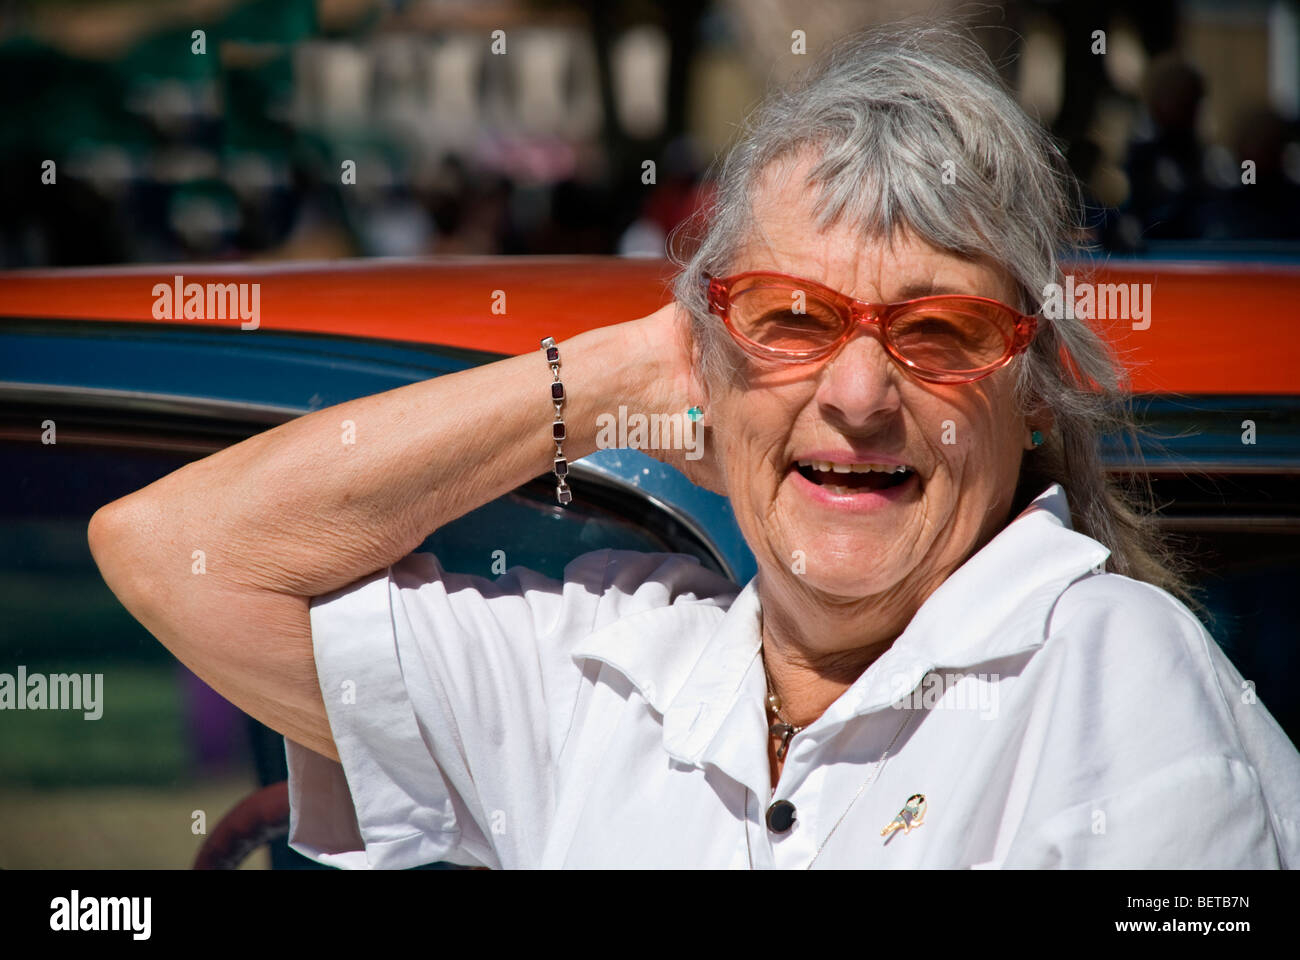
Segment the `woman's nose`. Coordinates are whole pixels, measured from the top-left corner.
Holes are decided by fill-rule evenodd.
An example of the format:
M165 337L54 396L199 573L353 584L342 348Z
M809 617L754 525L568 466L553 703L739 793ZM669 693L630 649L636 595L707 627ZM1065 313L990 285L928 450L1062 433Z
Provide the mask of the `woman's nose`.
M896 412L900 407L899 378L903 375L885 349L878 335L878 328L871 324L860 324L848 341L827 363L821 372L817 398L829 418L840 421L845 427L859 429Z

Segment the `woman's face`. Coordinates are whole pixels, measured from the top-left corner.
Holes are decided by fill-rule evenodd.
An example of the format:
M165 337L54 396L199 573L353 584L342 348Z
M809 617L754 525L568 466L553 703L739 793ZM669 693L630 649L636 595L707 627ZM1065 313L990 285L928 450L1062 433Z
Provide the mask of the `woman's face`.
M906 621L927 595L1007 521L1024 449L1031 449L1030 428L1013 407L1013 364L973 384L941 385L915 380L893 361L871 332L863 328L832 358L805 364L774 364L748 360L741 382L714 387L710 397L713 442L725 469L727 490L743 533L758 559L768 600L797 600L886 601ZM1013 302L1013 286L996 268L940 251L909 235L895 236L893 244L864 244L854 229L843 226L816 233L803 167L795 167L787 178L769 177L754 202L758 228L733 270L771 270L813 280L858 299L888 303L930 294L959 293ZM899 487L878 493L836 484L836 474L800 466L800 461L906 464L915 474Z

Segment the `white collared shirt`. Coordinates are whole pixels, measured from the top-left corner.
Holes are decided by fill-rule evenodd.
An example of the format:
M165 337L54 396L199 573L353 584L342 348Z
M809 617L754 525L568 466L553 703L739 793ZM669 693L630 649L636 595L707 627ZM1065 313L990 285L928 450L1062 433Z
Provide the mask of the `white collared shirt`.
M317 673L341 764L287 741L293 849L341 867L404 868L438 860L495 867L1300 867L1300 754L1195 617L1166 591L1121 576L1099 573L1107 548L1071 529L1064 491L1055 484L931 594L893 645L813 723L792 739L777 789L770 789L757 582L741 590L682 555L599 550L572 561L560 582L519 567L494 580L445 573L431 554L418 554L311 604ZM925 798L922 822L881 835L917 793ZM774 801L794 804L794 826L776 833L766 821Z

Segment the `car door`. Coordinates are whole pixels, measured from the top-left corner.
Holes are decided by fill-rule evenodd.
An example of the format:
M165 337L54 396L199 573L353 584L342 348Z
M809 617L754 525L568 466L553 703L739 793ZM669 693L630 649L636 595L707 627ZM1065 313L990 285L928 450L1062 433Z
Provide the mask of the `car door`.
M95 509L202 457L308 409L446 371L472 361L437 351L327 338L263 336L255 345L237 333L42 321L38 324L9 323L0 330L0 617L0 672L27 677L88 677L99 698L84 710L36 708L7 714L0 732L0 867L184 867L224 813L254 789L286 778L283 738L233 707L180 664L123 609L98 575L86 542L86 527ZM699 519L659 490L657 497L633 481L647 480L653 460L617 457L599 467L575 463L572 481L583 495L566 509L556 505L552 485L543 477L434 532L419 549L435 551L449 570L491 577L519 564L558 577L569 559L602 548L688 553L717 572L738 575ZM250 864L315 867L279 840Z

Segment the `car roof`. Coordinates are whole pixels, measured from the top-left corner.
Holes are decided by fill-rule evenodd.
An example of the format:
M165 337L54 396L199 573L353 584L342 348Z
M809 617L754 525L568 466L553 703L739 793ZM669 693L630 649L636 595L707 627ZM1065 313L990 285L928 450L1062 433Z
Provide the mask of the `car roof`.
M0 317L232 327L237 320L161 319L154 316L156 284L243 282L259 284L259 330L320 334L436 345L491 354L516 354L536 349L543 335L562 340L589 329L646 315L669 299L673 266L665 260L585 256L558 257L478 257L396 260L158 265L28 270L0 273ZM1101 284L1150 284L1149 326L1114 320L1097 321L1128 371L1134 392L1182 394L1300 394L1296 363L1300 356L1300 264L1112 260L1072 266L1078 280Z

